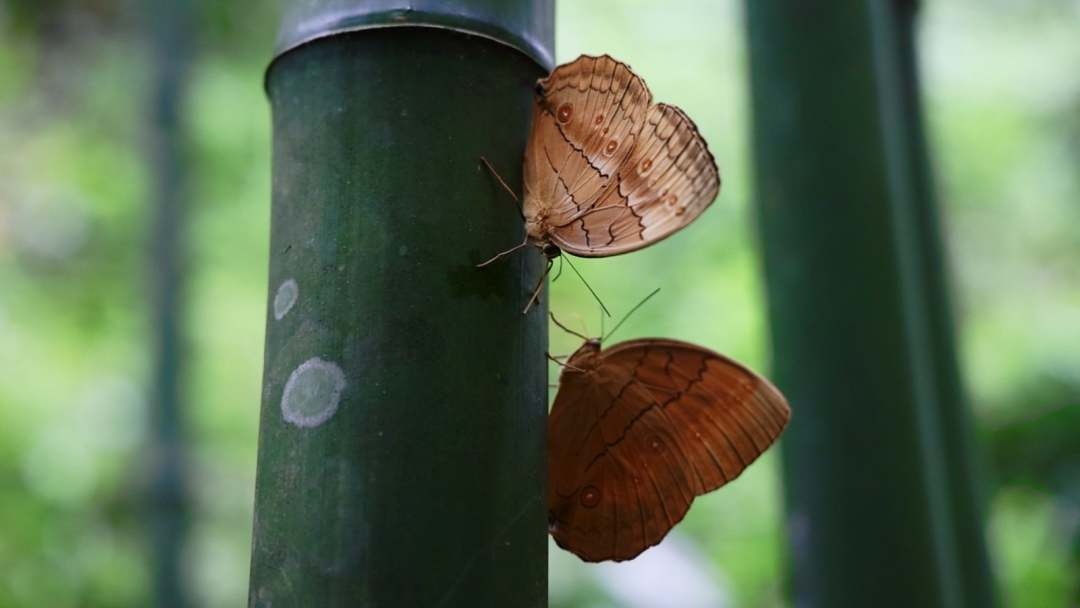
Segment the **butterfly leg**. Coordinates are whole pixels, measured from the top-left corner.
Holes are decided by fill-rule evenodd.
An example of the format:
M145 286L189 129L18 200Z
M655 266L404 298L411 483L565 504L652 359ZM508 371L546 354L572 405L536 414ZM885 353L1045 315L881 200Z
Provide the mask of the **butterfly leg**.
M584 372L584 370L565 362L559 360L560 357L553 356L546 352L545 353L546 358L559 366L575 371Z
M528 236L526 235L525 239L519 244L507 250L501 252L489 259L475 266L478 268L482 268L515 251L524 247L528 244Z
M512 197L514 201L520 203L520 200L518 196L510 187L484 156L480 156L480 159L487 168L507 193ZM515 207L515 210L524 222L524 216L522 211L519 207Z
M527 313L540 294L544 285L545 280L553 266L553 260L548 258L546 269L538 281L527 304L522 312L523 315Z

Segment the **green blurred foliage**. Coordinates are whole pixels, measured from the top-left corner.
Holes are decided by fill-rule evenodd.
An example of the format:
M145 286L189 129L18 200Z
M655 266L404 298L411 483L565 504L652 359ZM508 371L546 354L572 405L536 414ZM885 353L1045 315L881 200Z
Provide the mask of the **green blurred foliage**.
M0 606L127 606L148 604L151 567L143 518L148 485L147 452L149 355L153 337L148 306L153 268L147 266L152 208L146 125L150 112L150 58L132 2L27 2L0 11L0 138L18 146L0 159L0 307L0 456L0 522ZM189 227L185 324L187 361L182 391L188 417L194 513L187 558L193 598L205 605L236 605L246 595L261 369L268 231L269 116L260 77L271 48L276 16L272 10L251 18L229 3L201 2L198 6L199 40L186 103Z
M148 241L152 194L145 141L151 69L136 3L122 0L23 0L0 5L0 140L9 145L0 165L0 443L0 606L128 606L148 603L151 566L142 523L150 360ZM1062 0L1041 3L960 1L924 4L921 51L932 140L958 296L962 352L991 480L989 534L1008 605L1059 606L1078 601L1080 490L1077 485L1080 384L1080 162L1080 5ZM185 107L189 155L185 399L195 508L187 561L193 596L208 606L240 605L246 595L266 294L269 182L269 116L261 79L273 43L277 14L261 3L196 1L198 39ZM751 196L746 63L740 8L736 2L608 0L559 3L559 60L605 51L635 66L659 99L682 106L697 122L722 168L724 187L719 200L700 220L676 237L633 255L577 264L617 317L657 286L663 290L620 330L614 341L648 335L690 339L768 371L767 333ZM701 558L697 569L738 606L784 605L784 544L777 460L771 452L729 487L698 500L674 535ZM598 570L555 548L552 552L552 606L616 606L610 587L627 565ZM551 289L551 309L567 324L594 336L602 330L598 307L569 271ZM551 352L570 353L579 340L552 328Z

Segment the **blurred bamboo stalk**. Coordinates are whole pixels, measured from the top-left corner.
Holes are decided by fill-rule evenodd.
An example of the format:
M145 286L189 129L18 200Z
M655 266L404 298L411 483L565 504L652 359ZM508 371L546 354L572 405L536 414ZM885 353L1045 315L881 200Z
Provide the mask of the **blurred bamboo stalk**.
M990 608L998 604L984 530L985 501L982 459L976 448L969 403L963 381L956 344L949 276L949 260L944 244L922 104L916 42L918 0L896 0L887 4L890 13L878 17L893 29L892 41L898 73L898 133L896 139L903 149L896 152L906 156L907 179L911 189L907 207L912 216L912 250L917 257L923 292L916 304L922 306L929 336L927 353L935 380L938 422L943 443L944 463L952 514L953 532L965 605Z
M152 0L144 6L151 73L146 130L153 213L148 274L152 289L152 330L155 338L150 422L150 522L153 558L153 597L155 606L179 608L193 604L185 580L183 559L189 524L190 502L188 486L181 379L184 373L184 325L187 206L186 132L183 110L191 61L191 6L186 0Z
M794 412L783 450L795 603L810 606L993 606L993 593L968 452L967 415L958 373L942 265L942 256L919 112L911 38L912 2L869 1L810 5L773 0L747 0L758 208L763 241L777 383L789 396Z

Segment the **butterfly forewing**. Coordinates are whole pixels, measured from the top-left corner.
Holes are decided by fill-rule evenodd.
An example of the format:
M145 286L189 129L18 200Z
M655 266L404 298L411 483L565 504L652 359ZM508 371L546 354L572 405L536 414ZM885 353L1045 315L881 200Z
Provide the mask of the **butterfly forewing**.
M651 98L645 83L623 64L607 56L597 57L582 56L577 61L557 67L549 77L539 82L539 96L535 105L525 167L526 209L526 216L531 215L528 205L542 205L551 226L569 226L594 204L601 194L614 183L614 175L632 150L635 137L642 127Z
M552 535L560 545L589 561L630 559L661 540L684 516L694 497L717 488L732 480L773 443L785 426L791 413L781 394L767 381L733 361L701 347L672 340L637 340L623 343L600 353L598 363L585 373L565 373L549 419L549 505Z
M714 463L720 475L707 484L706 491L714 489L736 476L765 450L781 433L790 416L790 410L782 395L771 383L734 361L704 348L673 340L627 341L606 351L604 361L619 365L635 365L635 378L660 398L669 416L680 421L679 428L687 430L685 439L701 439L700 443L707 453L715 456ZM635 357L642 357L640 364L635 363ZM678 408L667 405L678 402Z
M600 57L583 56L576 61L556 68L548 78L540 82L540 96L537 104L556 126L560 138L588 159L596 175L607 178L616 172L633 147L634 136L641 130L651 103L651 94L643 81L624 64L605 55Z
M572 223L604 190L612 178L600 175L590 163L589 159L563 138L554 118L536 107L534 113L530 148L526 158L524 173L526 217L537 214L528 207L542 201L549 207L543 212L551 224L560 225Z

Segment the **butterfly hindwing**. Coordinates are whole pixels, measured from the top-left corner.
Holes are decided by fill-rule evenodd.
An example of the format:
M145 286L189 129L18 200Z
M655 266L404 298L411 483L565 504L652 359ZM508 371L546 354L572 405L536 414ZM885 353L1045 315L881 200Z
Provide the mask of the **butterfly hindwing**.
M647 443L661 438L667 445L673 442L650 395L617 373L601 382L586 381L579 389L559 390L549 425L549 501L552 534L558 544L588 561L631 559L647 547L654 545L684 516L696 492L686 460L673 452L665 454L650 448ZM574 415L584 408L594 412L591 425ZM628 429L650 429L650 434L628 433Z

